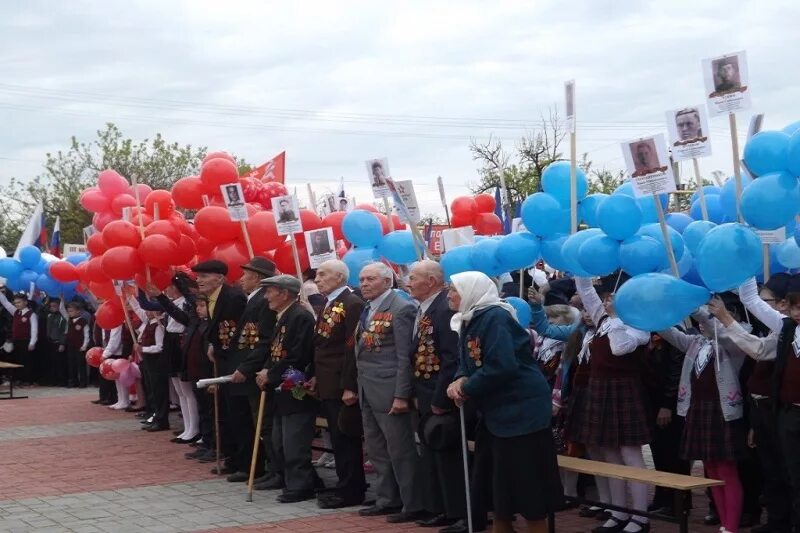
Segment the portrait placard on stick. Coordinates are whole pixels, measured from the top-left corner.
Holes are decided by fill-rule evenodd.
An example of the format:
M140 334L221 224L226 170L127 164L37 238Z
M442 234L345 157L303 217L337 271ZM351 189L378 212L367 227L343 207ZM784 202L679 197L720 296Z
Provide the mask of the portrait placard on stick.
M420 214L412 180L402 180L394 182L398 193L407 209L408 217L403 209L398 209L396 205L394 210L398 211L398 215L401 221L412 224L418 224L420 221ZM411 220L407 220L410 216Z
M575 133L576 129L575 110L575 80L570 80L565 83L565 97L566 117L568 129L571 133Z
M677 162L711 155L711 149L708 120L705 109L701 106L691 106L666 112L667 128L669 133L670 145L673 157Z
M332 228L328 227L304 232L310 264L310 268L317 268L327 260L338 259L334 248L334 238Z
M751 108L751 98L748 85L749 79L745 50L722 56L704 59L702 63L709 112L713 117Z
M241 184L237 182L238 183L221 185L220 189L231 219L233 221L247 221L249 217L247 211Z
M293 195L274 197L271 200L273 214L276 222L278 234L281 235L293 235L291 234L302 232L302 226L299 214L298 199Z
M390 193L386 184L385 178L391 176L387 158L381 158L366 161L367 175L375 198L387 198Z
M774 244L778 244L783 243L786 239L786 227L782 227L775 230L753 230L759 237L764 245Z
M663 134L658 134L650 137L639 138L622 144L622 150L628 171L631 175L637 197L672 192L676 190L673 172L667 153L665 141Z

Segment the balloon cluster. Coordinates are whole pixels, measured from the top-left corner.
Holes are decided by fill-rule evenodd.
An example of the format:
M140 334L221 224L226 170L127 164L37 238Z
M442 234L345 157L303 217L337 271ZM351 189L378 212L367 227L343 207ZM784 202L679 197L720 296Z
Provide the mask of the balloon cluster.
M382 257L390 262L398 264L408 264L414 262L421 250L416 250L412 233L404 230L405 225L400 223L399 217L392 215L395 231L389 232L388 218L379 212L372 206L361 205L347 213L333 213L325 218L323 222L339 225L333 225L334 237L340 236L354 246L342 257L350 272L348 284L355 287L359 286L359 272L366 264L377 261Z
M28 292L33 284L35 288L50 297L54 297L70 299L75 296L77 288L77 278L64 279L58 274L66 268L73 270L80 264L86 261L87 256L83 254L73 254L64 261L60 261L53 255L41 252L37 247L30 245L22 248L17 259L6 257L0 258L0 276L6 278L6 286L13 291L23 291Z
M463 196L455 198L451 204L451 226L455 228L459 227L472 226L476 235L495 235L503 233L503 224L499 217L495 214L496 202L492 196L484 193L473 197Z

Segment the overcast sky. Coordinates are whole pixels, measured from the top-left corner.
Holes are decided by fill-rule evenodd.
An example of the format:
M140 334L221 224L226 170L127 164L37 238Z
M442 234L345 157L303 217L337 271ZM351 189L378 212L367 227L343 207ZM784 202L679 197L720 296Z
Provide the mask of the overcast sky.
M664 110L703 103L702 58L747 49L753 110L766 114L765 128L779 128L799 118L800 4L796 0L631 2L602 0L564 1L353 2L159 1L126 2L76 1L9 1L0 3L0 180L38 175L46 152L67 147L70 135L89 141L106 122L116 122L126 135L138 140L161 132L168 140L228 150L258 165L282 150L287 150L287 185L296 185L302 201L309 181L319 194L335 188L343 175L348 192L360 201L370 199L364 159L387 156L395 179L413 179L423 212L441 212L435 180L442 175L450 198L467 192L467 184L476 182L476 165L468 149L470 138L501 137L509 148L554 104L563 111L563 81L574 78L577 84L578 152L588 152L596 167L618 169L624 165L619 142L643 135L664 132ZM701 162L703 169L732 170L728 120L711 119L714 156ZM744 138L751 112L739 114L739 133Z

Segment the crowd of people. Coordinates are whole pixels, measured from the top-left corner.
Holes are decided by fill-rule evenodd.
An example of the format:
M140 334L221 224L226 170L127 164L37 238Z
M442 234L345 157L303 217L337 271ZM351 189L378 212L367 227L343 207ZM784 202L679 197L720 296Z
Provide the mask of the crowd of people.
M278 503L316 499L320 508L333 509L364 504L368 484L364 468L374 470L375 503L358 511L363 516L385 516L388 523L412 522L448 533L468 530L459 414L463 414L468 438L474 441L469 480L474 531L486 529L491 511L493 532L512 532L515 517L522 516L529 532L545 531L547 514L565 508L564 497L585 496L587 481L557 467L556 453L645 468L644 445L648 445L657 470L688 474L694 461L701 461L708 477L726 482L710 491L707 522L729 533L751 524L758 533L795 531L800 505L800 462L790 453L800 440L800 281L782 273L760 286L750 279L735 293L720 294L678 326L659 332L640 332L615 317L613 294L626 278L620 273L599 280L559 277L540 269L504 284L475 271L453 275L447 287L440 264L424 259L399 274L383 263L370 263L359 272L359 288L348 288L349 269L341 260L326 261L302 281L279 273L271 260L257 256L245 265L238 284L227 283L228 266L216 259L197 264L188 272L178 272L164 292L150 285L127 297L128 321L112 330L99 329L92 318L93 301L47 301L38 307L23 294L2 294L6 360L25 365L15 377L22 382L84 387L93 380L83 357L90 346L102 346L104 358L125 358L138 363L142 374L133 387L99 378L99 404L137 414L146 432L170 431L170 406L179 407L184 429L174 432L172 442L193 446L186 459L213 464L218 441L225 462L211 470L233 483L246 482L255 463L255 490L279 490ZM595 501L620 508L674 514L675 493L659 487L650 503L644 484L597 477ZM647 517L582 505L580 515L599 519L595 533L650 531ZM519 324L516 310L501 297L518 293L522 282L532 311L530 324ZM311 463L318 416L327 422L326 442L334 457ZM326 488L314 465L335 467L337 483ZM228 375L231 382L198 390L197 380ZM219 432L214 423L214 400L219 401ZM768 521L758 526L764 502Z

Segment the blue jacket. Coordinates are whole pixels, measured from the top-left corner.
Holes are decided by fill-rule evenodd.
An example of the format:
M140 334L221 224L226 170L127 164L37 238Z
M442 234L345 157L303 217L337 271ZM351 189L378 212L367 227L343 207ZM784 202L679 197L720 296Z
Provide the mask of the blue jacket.
M532 312L531 323L531 327L535 332L541 336L561 341L567 341L572 333L579 327L575 324L565 325L555 325L550 323L547 318L544 308L541 304L531 303L530 306Z
M466 327L462 329L459 338L459 370L456 377L467 376L467 380L463 388L465 393L482 413L488 430L497 437L511 437L525 435L549 427L551 419L551 403L550 390L546 380L531 356L530 336L506 310L494 306L477 311Z

